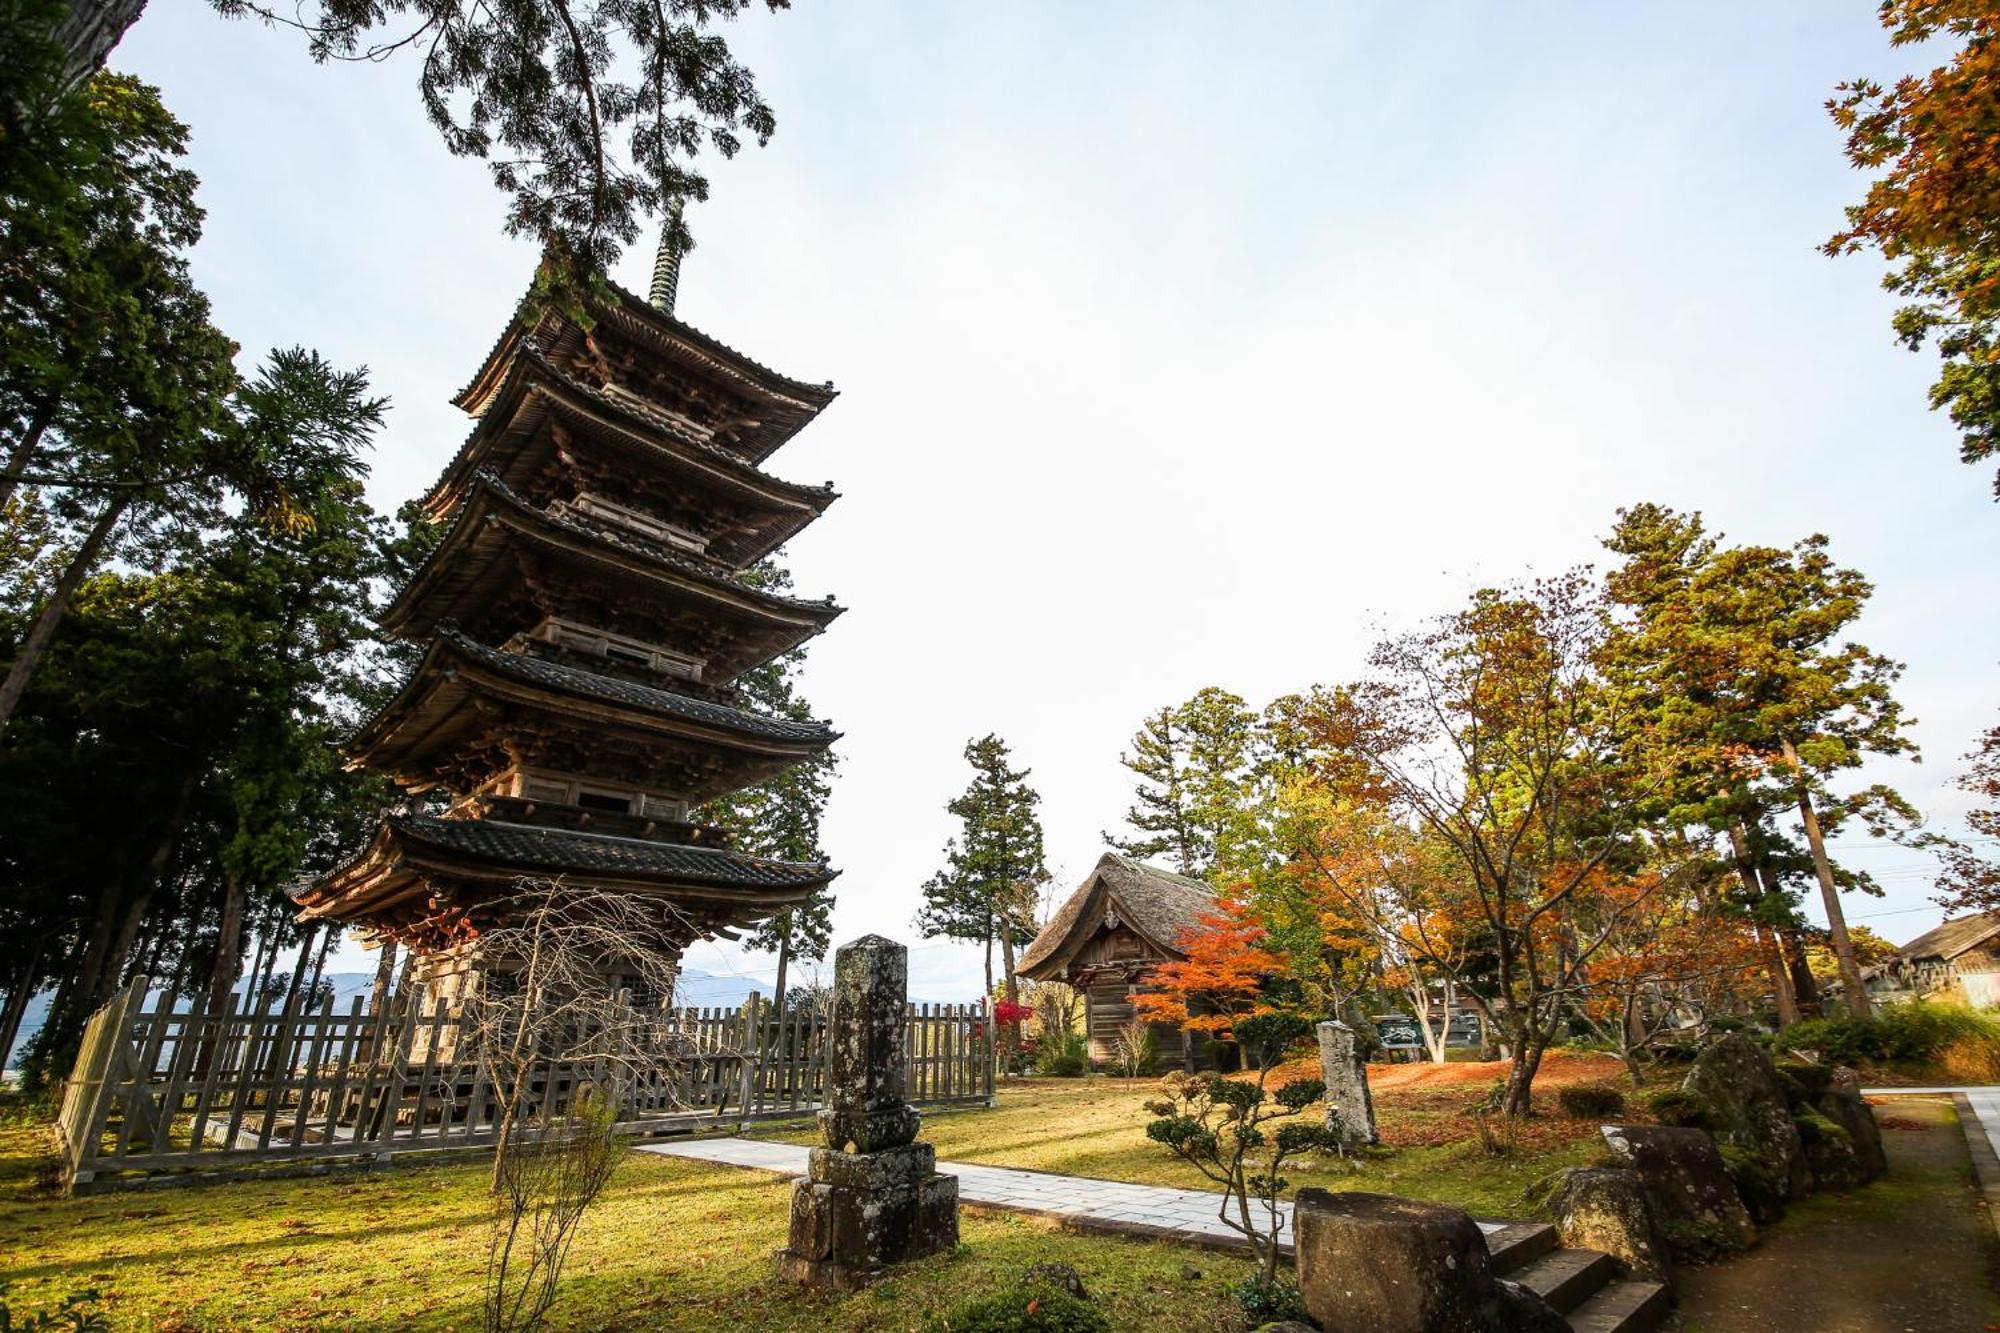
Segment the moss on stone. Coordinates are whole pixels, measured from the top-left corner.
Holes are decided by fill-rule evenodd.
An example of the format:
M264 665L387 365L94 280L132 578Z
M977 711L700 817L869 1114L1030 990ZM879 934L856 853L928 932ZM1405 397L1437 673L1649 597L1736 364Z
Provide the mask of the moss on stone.
M1851 1137L1846 1129L1815 1110L1805 1109L1795 1113L1794 1119L1804 1143L1826 1142L1851 1146Z

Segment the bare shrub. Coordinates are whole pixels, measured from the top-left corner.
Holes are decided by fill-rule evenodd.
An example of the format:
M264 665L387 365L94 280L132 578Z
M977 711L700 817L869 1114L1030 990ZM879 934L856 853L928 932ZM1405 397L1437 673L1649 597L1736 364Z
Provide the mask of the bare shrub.
M492 1088L500 1113L492 1175L493 1213L483 1323L489 1333L537 1328L555 1300L562 1270L585 1213L605 1188L623 1154L615 1132L624 1105L643 1086L656 1100L678 1087L686 1049L669 1016L680 944L692 935L687 923L659 902L546 881L521 880L509 895L493 903L477 944L483 979L463 1029L482 1081Z

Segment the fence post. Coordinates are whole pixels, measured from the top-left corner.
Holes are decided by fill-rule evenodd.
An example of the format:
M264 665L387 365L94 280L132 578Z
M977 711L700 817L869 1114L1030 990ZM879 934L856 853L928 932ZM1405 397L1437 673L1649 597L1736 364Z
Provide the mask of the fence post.
M991 995L983 995L980 1002L981 1029L984 1046L981 1063L987 1106L992 1107L997 1106L997 1098L995 1074L998 1046L993 1020L993 1003Z
M753 1085L761 1089L762 1066L759 1016L761 999L757 992L752 991L747 1002L744 1023L744 1046L739 1067L739 1104L738 1133L746 1128L753 1113L752 1100Z
M72 1075L66 1082L58 1126L60 1131L64 1194L73 1193L75 1186L94 1179L94 1170L84 1165L95 1158L115 1094L121 1064L130 1063L119 1059L129 1037L129 1016L133 1006L142 1004L150 979L142 974L88 1019Z

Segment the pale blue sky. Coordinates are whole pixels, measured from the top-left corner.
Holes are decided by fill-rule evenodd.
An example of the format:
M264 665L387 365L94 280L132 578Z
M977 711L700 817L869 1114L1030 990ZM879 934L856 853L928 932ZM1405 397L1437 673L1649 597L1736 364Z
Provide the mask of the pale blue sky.
M1899 70L1867 3L1415 5L841 4L748 18L732 34L781 118L774 144L712 168L714 200L690 214L701 245L683 271L681 315L796 378L835 380L844 396L770 466L794 479L836 481L845 496L789 553L801 588L853 607L815 651L808 693L848 737L825 837L843 876L837 937L878 929L913 942L914 988L930 998L971 997L977 954L911 938L918 884L936 864L967 736L999 731L1043 790L1051 860L1075 880L1130 799L1117 757L1143 713L1214 682L1252 699L1354 675L1374 634L1447 608L1475 584L1592 560L1615 507L1647 498L1702 511L1734 538L1780 544L1817 529L1879 584L1863 637L1910 664L1904 690L1927 762L1880 769L1944 826L1965 806L1948 784L1977 733L2000 716L2000 618L1992 614L2000 511L1923 399L1934 365L1893 346L1874 263L1814 252L1859 189L1821 105L1840 78ZM314 68L294 35L221 20L198 0L156 0L112 61L157 82L191 128L210 221L196 271L248 353L298 341L371 368L396 405L376 459L374 493L386 508L426 487L468 429L446 400L470 375L526 285L535 255L499 234L503 204L478 164L448 158L419 110L412 63ZM1891 890L1848 910L1899 941L1930 925L1928 858L1865 844L1851 853ZM692 967L769 972L769 961L702 945ZM621 276L643 291L647 256L633 255Z

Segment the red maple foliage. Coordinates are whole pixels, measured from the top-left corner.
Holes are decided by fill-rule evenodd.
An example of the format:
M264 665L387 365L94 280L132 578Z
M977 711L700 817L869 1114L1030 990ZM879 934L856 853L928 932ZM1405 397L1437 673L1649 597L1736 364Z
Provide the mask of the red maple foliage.
M1161 964L1152 972L1152 989L1134 996L1134 1007L1142 1017L1176 1023L1181 1029L1226 1037L1236 1020L1272 1010L1263 997L1266 983L1286 973L1285 958L1265 945L1267 932L1239 899L1223 896L1216 911L1202 915L1199 926L1183 932L1176 944L1185 958Z

